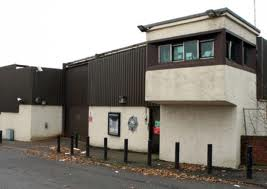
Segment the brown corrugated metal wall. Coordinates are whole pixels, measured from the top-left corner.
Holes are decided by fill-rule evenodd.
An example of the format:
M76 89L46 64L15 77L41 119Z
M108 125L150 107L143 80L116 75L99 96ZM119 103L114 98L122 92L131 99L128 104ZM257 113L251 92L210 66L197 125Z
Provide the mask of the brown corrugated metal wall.
M86 63L82 65L76 66L69 68L64 67L63 73L64 77L64 95L63 118L64 130L65 136L69 136L78 133L83 141L87 135L88 137L88 93L87 95L88 89L88 67Z
M88 73L89 87L88 98L90 106L122 106L119 103L119 96L127 96L127 102L124 106L145 106L145 79L146 57L146 45L141 47L135 48L102 57L100 57L90 61L88 65L89 75Z
M257 95L258 99L262 99L266 100L267 98L267 40L261 37L258 37L257 40Z
M47 105L61 105L62 103L61 99L62 95L62 70L56 69L43 68L43 72L38 72L36 67L14 65L2 67L0 69L0 112L19 112L19 104L16 98L20 98L23 100L23 104L36 105L35 98L39 97L44 100L45 100Z

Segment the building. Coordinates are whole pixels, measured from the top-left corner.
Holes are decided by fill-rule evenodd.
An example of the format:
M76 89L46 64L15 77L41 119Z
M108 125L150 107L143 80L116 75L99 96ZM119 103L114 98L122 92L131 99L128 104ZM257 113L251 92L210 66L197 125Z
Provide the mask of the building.
M124 139L129 139L129 151L148 152L147 140L153 140L153 153L159 153L160 160L174 161L175 155L175 143L180 141L180 161L185 163L206 164L208 143L213 145L213 166L237 168L240 164L241 154L241 135L266 135L267 115L263 116L264 121L260 122L258 118L260 114L266 112L267 85L267 41L259 36L260 30L227 8L223 8L193 15L152 24L137 26L141 31L146 33L146 42L111 51L64 64L62 72L60 70L44 69L42 73L33 67L25 67L18 69L14 66L0 69L0 77L4 77L1 81L5 81L10 77L17 79L20 84L15 81L8 86L4 82L0 83L1 90L12 91L0 95L0 112L17 112L15 113L0 113L0 128L7 128L8 123L12 119L12 125L8 127L15 128L18 140L29 140L35 138L51 136L63 132L66 137L78 133L83 140L90 135L90 144L102 148L104 138L108 137L108 147L114 149L124 149ZM17 124L18 121L24 128L28 128L26 134L22 132L19 138L20 128ZM22 100L21 104L17 102L18 98ZM12 97L5 95L13 93ZM58 125L62 121L62 128ZM49 127L52 131L48 135ZM16 86L25 86L23 89Z
M266 41L262 38L258 38L261 31L227 8L211 10L198 14L147 25L137 26L141 31L146 33L146 42L72 62L64 65L65 97L64 103L65 115L64 122L66 136L76 132L90 136L91 144L95 146L103 146L103 138L108 137L110 148L123 149L123 139L129 138L129 150L147 152L147 139L154 139L154 151L159 151L160 159L168 161L174 161L174 149L175 142L180 142L181 148L181 162L200 164L206 164L207 144L213 144L214 151L214 165L219 166L237 168L240 163L240 136L250 132L248 127L244 125L245 109L257 109L260 101L266 99L266 91L264 87L266 83L266 72L265 59ZM160 136L157 131L160 125ZM138 123L131 125L132 121Z
M63 73L65 83L64 87L65 95L64 101L65 119L65 134L69 136L74 133L79 133L83 139L88 135L90 136L90 144L94 146L103 146L104 137L108 138L109 147L115 149L123 149L124 143L124 139L128 137L129 143L129 150L141 152L146 152L149 133L148 120L149 122L149 103L145 102L145 80L146 58L146 44L143 43L120 49L91 57L64 65ZM119 119L113 129L108 130L108 122L114 119ZM131 117L138 123L130 129L128 122Z
M41 68L19 65L9 65L11 66L0 67L0 128L3 132L3 138L6 138L6 129L13 129L15 140L24 141L38 140L58 135L62 133L62 103L61 99L62 93L62 70L45 68Z
M139 27L141 31L146 32L147 44L148 45L145 100L154 103L160 104L160 120L161 124L160 143L160 159L168 161L174 161L174 142L181 142L181 161L189 163L206 164L207 144L213 144L214 150L214 166L220 166L237 168L240 163L240 137L245 133L243 109L257 109L256 44L260 31L252 25L225 7L218 10L209 10L203 13Z

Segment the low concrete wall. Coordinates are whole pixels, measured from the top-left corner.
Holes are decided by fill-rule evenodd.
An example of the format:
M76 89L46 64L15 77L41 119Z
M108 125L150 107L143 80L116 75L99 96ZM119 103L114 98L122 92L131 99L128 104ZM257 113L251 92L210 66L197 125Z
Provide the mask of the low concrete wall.
M58 106L50 106L28 105L19 105L19 113L0 113L0 130L3 130L3 138L6 138L6 129L14 129L15 140L22 141L28 141L47 138L58 135L62 133L62 107ZM46 122L48 127L45 129Z
M149 113L147 108L143 107L103 107L89 106L89 113L92 117L92 121L89 124L89 129L90 143L92 146L103 147L104 136L108 138L108 148L115 149L124 149L124 139L128 139L129 147L128 145L129 150L133 151L142 152L147 152L148 130L146 119ZM112 136L108 135L108 112L121 112L121 124L120 137ZM128 119L132 116L136 116L138 119L138 126L135 132L128 129Z

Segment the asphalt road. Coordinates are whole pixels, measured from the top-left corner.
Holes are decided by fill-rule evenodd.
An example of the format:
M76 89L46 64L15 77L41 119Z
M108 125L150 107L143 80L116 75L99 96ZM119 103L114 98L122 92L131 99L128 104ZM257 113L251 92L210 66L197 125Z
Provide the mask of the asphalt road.
M231 185L213 184L188 181L178 181L173 179L167 178L145 176L123 171L115 172L117 171L108 168L96 166L83 166L72 164L65 164L61 162L51 161L41 159L34 157L29 157L20 150L7 148L0 145L0 189L76 189L118 189L122 188L125 189L144 189L142 188L150 189L172 189L176 188L181 189L209 189L214 188L218 189L239 188ZM240 188L254 188L252 187L241 187Z

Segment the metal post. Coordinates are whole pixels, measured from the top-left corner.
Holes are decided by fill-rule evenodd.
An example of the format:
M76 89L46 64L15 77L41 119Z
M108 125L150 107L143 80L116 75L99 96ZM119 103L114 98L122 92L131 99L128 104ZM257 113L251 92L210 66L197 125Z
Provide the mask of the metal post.
M124 142L124 162L127 163L128 163L128 139L125 139Z
M207 159L207 164L208 174L211 174L212 172L212 144L208 144Z
M58 135L57 138L57 153L60 153L61 151L60 147L61 147L60 141L61 143L60 139L61 141L60 135Z
M249 145L247 148L247 168L246 166L247 170L246 168L247 175L247 179L252 179L252 171L253 157L252 150L252 146Z
M0 144L2 144L2 130L0 130Z
M108 151L107 146L108 145L107 142L108 142L106 136L104 139L104 160L107 160L107 149Z
M147 165L150 166L152 165L152 140L149 139L148 142L148 154L147 161Z
M71 139L71 145L70 146L71 150L70 148L71 154L72 155L74 155L74 148L73 150L74 146L74 136L72 134Z
M175 144L175 169L179 169L180 168L179 163L180 148L180 144L181 143L177 142Z
M79 135L80 134L76 133L75 138L75 148L78 148L78 145Z
M90 138L91 137L87 136L86 141L86 157L89 157L90 155Z

